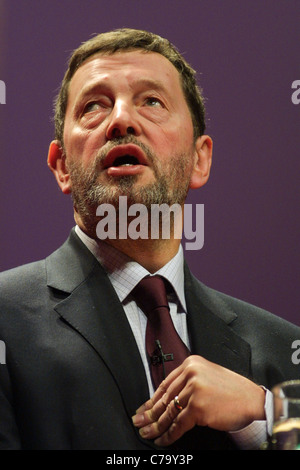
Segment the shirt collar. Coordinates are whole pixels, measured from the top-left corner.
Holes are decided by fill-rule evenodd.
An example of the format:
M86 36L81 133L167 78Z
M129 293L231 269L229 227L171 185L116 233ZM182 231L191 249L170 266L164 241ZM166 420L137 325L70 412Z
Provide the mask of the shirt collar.
M145 268L125 254L116 249L110 245L101 240L95 240L91 238L76 225L75 230L81 240L105 269L110 280L114 287L121 302L123 302L128 295L139 282L141 279L150 274ZM184 259L182 246L180 245L178 252L169 262L155 273L160 275L169 281L175 292L185 312L186 310L186 305L184 291Z

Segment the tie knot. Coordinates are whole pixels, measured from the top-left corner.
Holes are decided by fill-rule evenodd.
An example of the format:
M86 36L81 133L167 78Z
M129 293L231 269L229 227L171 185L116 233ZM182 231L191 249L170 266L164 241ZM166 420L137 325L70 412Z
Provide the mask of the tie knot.
M137 286L133 289L132 293L137 303L147 315L152 311L157 308L161 307L165 307L169 308L166 291L165 281L159 276L155 275L156 276L148 276L141 280Z

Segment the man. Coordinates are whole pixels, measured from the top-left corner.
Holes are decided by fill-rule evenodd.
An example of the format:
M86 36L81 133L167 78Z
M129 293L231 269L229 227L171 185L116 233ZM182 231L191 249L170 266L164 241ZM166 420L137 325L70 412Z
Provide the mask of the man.
M291 343L300 337L299 328L262 310L212 290L197 281L184 262L179 238L143 238L117 237L101 241L97 236L97 208L103 204L111 204L117 211L116 224L121 225L119 206L120 197L126 197L129 206L141 204L149 209L155 204L178 204L183 208L188 190L202 187L209 178L213 142L205 133L203 100L196 84L194 72L169 42L148 32L124 29L97 36L80 46L72 56L55 105L56 139L50 144L48 164L64 194L72 194L76 227L65 244L45 260L8 271L1 275L1 339L6 345L6 364L1 365L0 440L3 449L215 449L258 448L272 427L272 404L271 387L280 381L297 378L299 371L291 360ZM146 315L138 306L133 293L141 278L158 273L172 285L168 298L171 316L181 338L191 354L163 380L156 390L153 385L145 345Z

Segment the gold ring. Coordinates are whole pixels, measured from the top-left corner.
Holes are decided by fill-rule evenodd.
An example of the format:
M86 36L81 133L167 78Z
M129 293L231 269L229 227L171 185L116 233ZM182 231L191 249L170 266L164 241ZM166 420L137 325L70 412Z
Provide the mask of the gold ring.
M183 408L180 404L179 399L178 395L177 397L176 395L174 399L174 404L177 410L181 411Z

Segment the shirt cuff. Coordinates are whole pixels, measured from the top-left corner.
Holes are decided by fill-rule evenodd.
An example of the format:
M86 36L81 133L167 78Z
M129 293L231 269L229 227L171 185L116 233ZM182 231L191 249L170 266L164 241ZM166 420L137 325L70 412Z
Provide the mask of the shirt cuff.
M231 437L235 443L240 449L247 450L255 450L260 448L263 443L267 441L268 437L272 434L273 420L273 394L268 390L262 387L266 392L265 397L265 403L264 408L265 412L266 420L260 420L254 421L244 428L240 430L229 433Z

